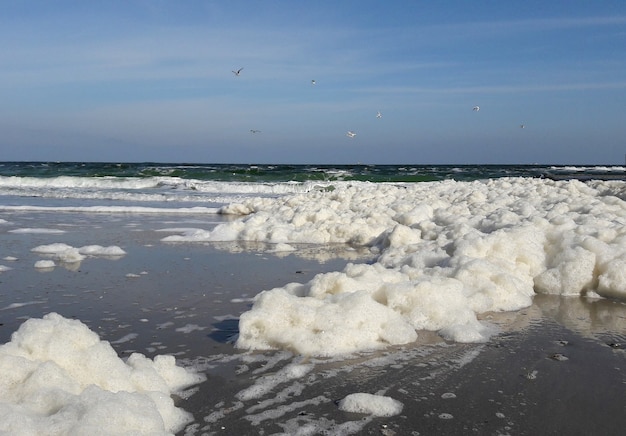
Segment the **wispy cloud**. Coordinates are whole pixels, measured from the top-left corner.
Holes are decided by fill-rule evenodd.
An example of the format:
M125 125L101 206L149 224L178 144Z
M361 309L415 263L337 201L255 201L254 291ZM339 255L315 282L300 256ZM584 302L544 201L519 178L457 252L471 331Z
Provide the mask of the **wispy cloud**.
M524 32L531 32L583 28L617 26L626 24L626 15L619 15L615 16L579 17L560 17L507 20L474 21L451 23L434 24L426 27L429 32L441 35L447 35L455 37L464 37L469 34L479 35L508 34Z
M413 87L399 86L371 87L355 89L355 91L363 93L400 94L494 94L517 93L544 92L581 91L599 90L626 89L626 81L620 82L599 82L559 84L535 85L531 84L509 85L472 86L466 87Z
M0 75L1 82L16 85L34 83L99 82L105 80L151 80L205 78L221 78L233 68L246 64L255 66L257 78L284 78L313 71L337 77L363 75L367 67L367 75L395 74L412 70L453 65L454 61L446 58L444 54L430 53L426 56L418 51L423 44L437 46L451 39L463 39L470 35L487 36L544 30L619 25L626 24L626 16L602 16L583 18L554 18L473 22L397 28L359 29L350 27L318 30L312 27L299 29L272 29L270 25L257 25L250 27L206 29L199 26L149 26L100 34L87 39L71 38L45 40L25 38L19 49L6 45L0 49L3 65ZM386 62L386 52L398 54L404 51L413 59L402 62Z
M580 27L607 26L619 25L626 24L626 15L619 15L615 16L579 17L568 17L546 18L506 21L493 23L501 27L512 28L539 29L537 28L548 29L579 28Z

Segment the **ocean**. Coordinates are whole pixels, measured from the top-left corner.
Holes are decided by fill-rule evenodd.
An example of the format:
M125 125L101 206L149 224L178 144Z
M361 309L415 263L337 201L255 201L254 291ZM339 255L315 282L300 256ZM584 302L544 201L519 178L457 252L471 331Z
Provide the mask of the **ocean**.
M453 423L471 398L459 402L458 412L450 413L458 392L439 390L441 378L460 376L504 337L533 327L548 313L565 326L556 330L567 339L569 330L602 343L610 361L626 339L626 189L623 166L567 166L273 165L0 162L0 343L0 431L60 434L100 431L163 434L355 434L395 429L396 434L447 430L480 432L489 420L490 435L522 429L529 423L525 402L504 401L491 414L509 418ZM546 358L527 356L535 360L515 369L514 387L541 376ZM586 347L552 350L549 361L563 361ZM500 396L506 387L498 386L491 395ZM540 395L557 395L558 390L549 389ZM566 339L549 347L564 347Z
M390 183L411 183L447 180L468 181L509 177L536 177L590 179L623 178L626 170L623 166L494 165L270 165L126 163L52 162L0 162L0 205L25 207L39 205L66 207L108 207L111 212L114 206L129 211L146 211L150 208L166 208L211 207L232 203L249 196L277 196L328 188L338 184L353 182Z

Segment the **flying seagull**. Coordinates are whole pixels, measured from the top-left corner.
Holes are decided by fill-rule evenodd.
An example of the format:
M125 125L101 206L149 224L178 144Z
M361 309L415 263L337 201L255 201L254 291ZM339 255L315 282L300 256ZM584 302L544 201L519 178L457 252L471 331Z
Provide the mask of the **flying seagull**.
M382 115L380 111L378 111L376 117L378 118L382 118Z
M253 134L261 132L259 131L261 130L251 129L250 128L250 132Z
M474 106L473 109L473 111L479 111L480 109L480 107L478 106Z
M314 85L316 84L316 81L315 80L311 80L311 84Z
M351 138L354 138L356 135L356 133L352 131L348 131L346 135Z
M521 123L520 128L524 129L526 127L524 126L526 125L522 124Z
M236 70L232 70L233 73L237 76L241 75L240 74L243 69L243 67L239 69L235 71Z

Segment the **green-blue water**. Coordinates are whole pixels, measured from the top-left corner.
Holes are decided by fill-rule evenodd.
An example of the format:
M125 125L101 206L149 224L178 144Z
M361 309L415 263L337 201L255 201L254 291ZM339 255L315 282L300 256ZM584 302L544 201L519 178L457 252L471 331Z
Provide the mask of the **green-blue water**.
M626 168L621 166L564 166L542 165L299 165L195 164L139 163L41 162L0 162L0 176L36 177L59 177L63 176L80 177L175 177L188 180L193 179L205 181L244 182L289 182L351 180L378 182L414 182L450 179L463 181L504 177L551 177L566 178L594 177L603 178L623 175Z

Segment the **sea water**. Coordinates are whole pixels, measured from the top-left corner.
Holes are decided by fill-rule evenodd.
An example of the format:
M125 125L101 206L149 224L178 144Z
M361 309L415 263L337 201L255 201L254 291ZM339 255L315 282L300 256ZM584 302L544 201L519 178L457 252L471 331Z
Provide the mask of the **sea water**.
M65 241L31 247L45 258L33 265L33 271L74 264L86 258L120 258L126 254L118 244L96 245L73 239L71 220L89 221L91 217L136 217L139 221L162 215L194 217L196 224L160 226L162 243L215 244L230 241L261 243L269 252L297 252L304 246L341 245L368 250L372 261L350 263L342 269L270 289L258 289L251 308L239 314L239 332L234 346L242 350L286 350L300 355L330 357L411 343L429 330L452 342L486 342L498 330L480 315L528 308L536 294L626 300L626 186L623 167L489 166L393 166L197 165L68 163L4 163L0 165L0 232L6 240L53 233ZM121 431L168 433L177 431L191 419L167 400L172 392L199 381L192 369L172 375L174 360L156 356L153 361L140 355L124 361L82 323L53 314L26 322L0 350L0 367L13 378L0 384L0 430L59 428L56 434L106 423ZM295 362L284 367L277 375L240 392L240 401L263 397L263 385L305 377L313 367ZM341 404L347 410L379 409L381 400L402 409L393 399L356 393ZM13 258L9 244L3 244L0 274L11 274ZM111 410L101 405L105 398L109 408L128 411L128 416L116 423L106 422ZM114 374L115 386L102 381L101 373ZM82 370L84 361L98 363L97 370ZM15 226L17 216L29 219L32 225ZM56 336L69 339L54 342Z

